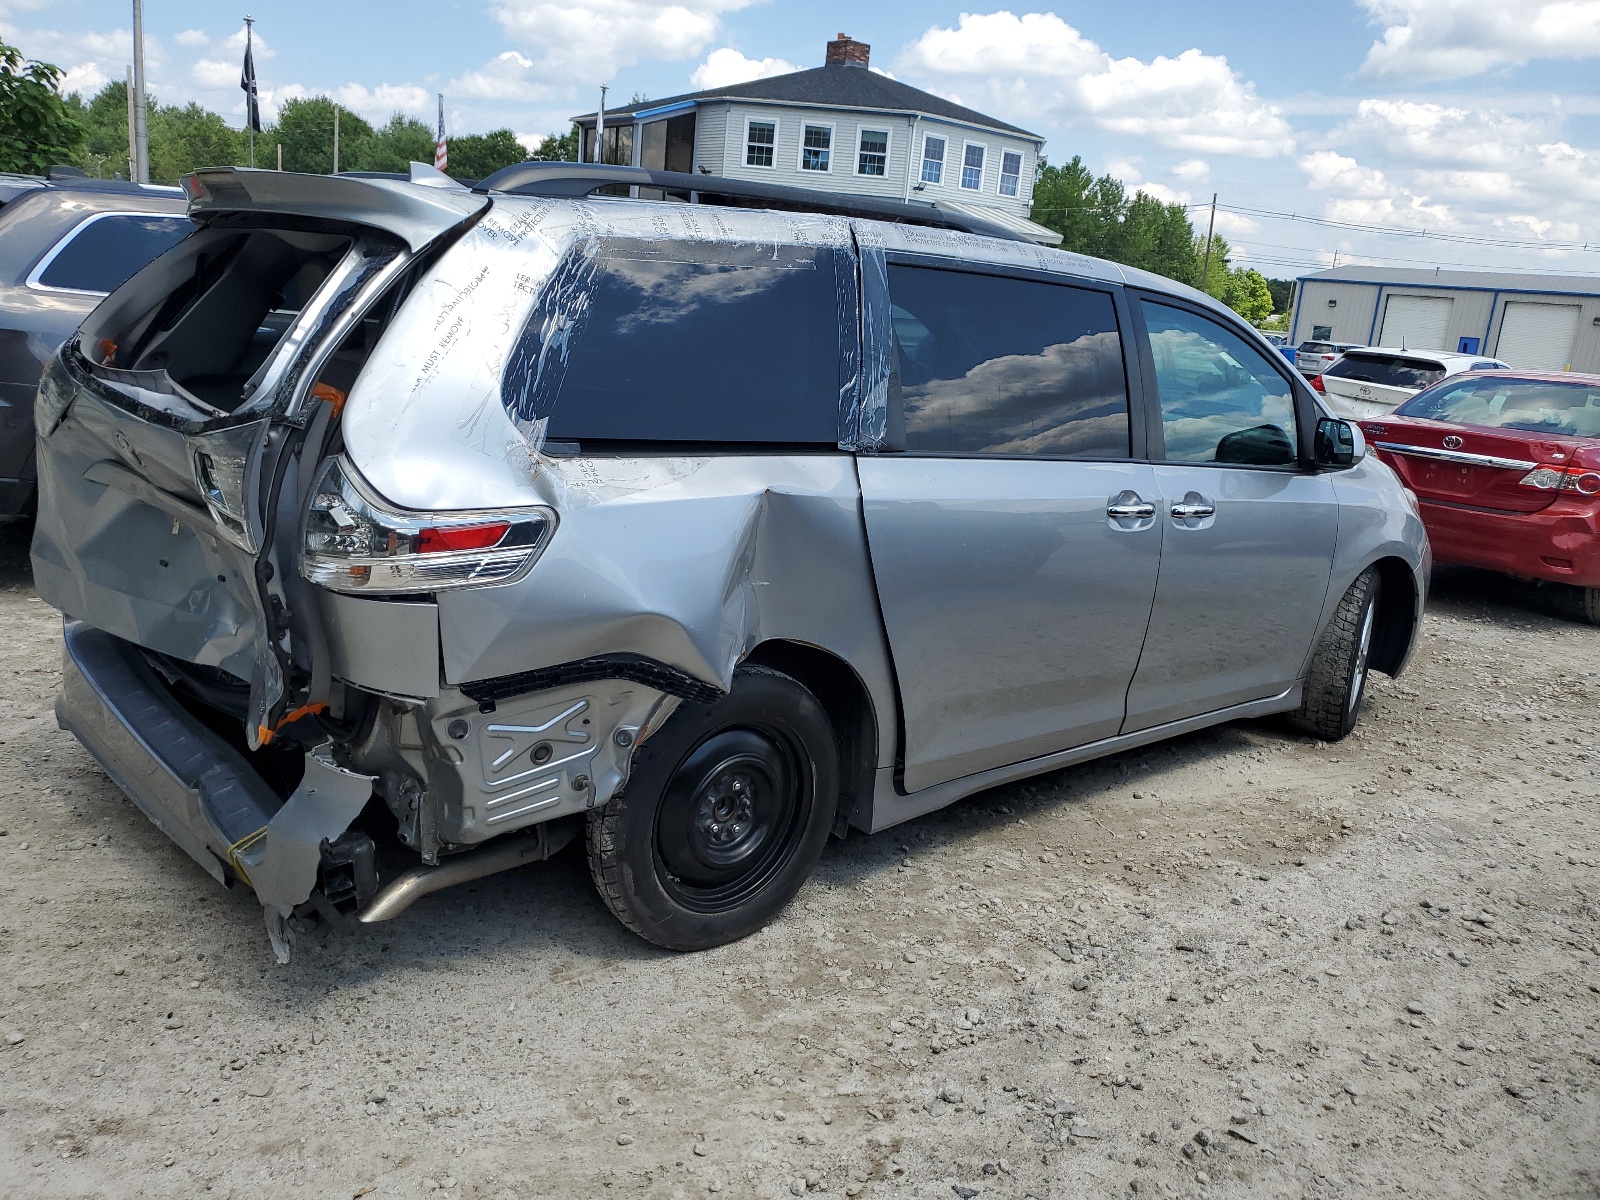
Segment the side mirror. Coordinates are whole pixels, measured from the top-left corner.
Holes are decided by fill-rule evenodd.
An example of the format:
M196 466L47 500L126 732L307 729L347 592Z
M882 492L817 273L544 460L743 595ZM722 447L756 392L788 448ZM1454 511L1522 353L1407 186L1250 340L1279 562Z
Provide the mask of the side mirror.
M1329 417L1325 417L1319 420L1316 430L1314 445L1314 462L1320 468L1338 469L1352 466L1364 457L1366 449L1364 438L1359 428L1347 421Z

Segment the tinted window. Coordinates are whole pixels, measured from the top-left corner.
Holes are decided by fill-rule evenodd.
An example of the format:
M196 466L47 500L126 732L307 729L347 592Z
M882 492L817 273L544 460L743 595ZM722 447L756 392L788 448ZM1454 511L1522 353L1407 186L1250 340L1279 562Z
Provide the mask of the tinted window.
M1412 398L1396 410L1396 415L1493 428L1504 428L1581 437L1600 437L1600 387L1588 384L1507 379L1497 376L1462 376Z
M113 291L140 269L193 230L193 225L184 217L122 215L100 216L80 226L61 245L38 279L42 286L107 293Z
M1143 307L1155 369L1167 461L1278 466L1296 462L1296 428L1290 383L1252 345L1220 324L1190 312L1146 301Z
M1127 389L1113 302L1108 294L1063 285L891 264L889 278L906 449L911 452L1017 454L1096 458L1127 458L1129 451Z
M1301 343L1297 349L1297 353L1318 354L1332 353L1334 348L1330 343L1311 341Z
M506 367L502 393L513 418L526 426L548 417L547 436L558 440L837 443L841 356L834 254L825 248L688 246L654 243L609 247L597 259L580 253L569 257L547 282Z
M1445 377L1446 372L1441 364L1424 360L1355 351L1350 351L1323 373L1326 377L1347 378L1362 382L1405 388L1422 389Z

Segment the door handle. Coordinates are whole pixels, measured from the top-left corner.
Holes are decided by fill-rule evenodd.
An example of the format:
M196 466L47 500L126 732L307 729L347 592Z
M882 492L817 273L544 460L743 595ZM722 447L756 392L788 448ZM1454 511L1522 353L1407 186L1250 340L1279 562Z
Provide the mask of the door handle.
M1125 494L1115 498L1109 503L1106 511L1108 516L1114 519L1147 519L1155 516L1156 506L1152 503L1141 499L1135 494Z
M1174 520L1197 519L1215 516L1215 505L1207 501L1201 500L1191 500L1187 500L1172 503L1169 510Z

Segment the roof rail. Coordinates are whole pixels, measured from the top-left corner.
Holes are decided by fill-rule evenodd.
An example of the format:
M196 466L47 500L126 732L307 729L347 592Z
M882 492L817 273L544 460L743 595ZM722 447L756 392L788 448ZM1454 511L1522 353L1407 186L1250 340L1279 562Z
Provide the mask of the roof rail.
M702 175L605 164L560 162L523 162L506 167L478 182L474 192L580 198L606 187L652 187L692 203L829 214L950 229L1012 241L1027 241L1020 233L978 216L936 208L931 203L891 200L710 175Z

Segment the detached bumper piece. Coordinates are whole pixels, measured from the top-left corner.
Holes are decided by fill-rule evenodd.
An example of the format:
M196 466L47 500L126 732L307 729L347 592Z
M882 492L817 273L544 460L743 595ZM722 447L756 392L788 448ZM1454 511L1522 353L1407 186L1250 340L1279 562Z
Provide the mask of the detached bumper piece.
M77 737L124 792L164 832L221 883L228 884L230 874L248 882L264 905L268 930L280 960L288 961L284 921L309 900L318 912L352 914L376 889L372 842L365 835L346 832L372 795L372 779L337 767L325 746L307 752L303 781L287 801L280 799L242 756L182 707L130 643L76 621L66 624L62 693L56 706L59 723Z

